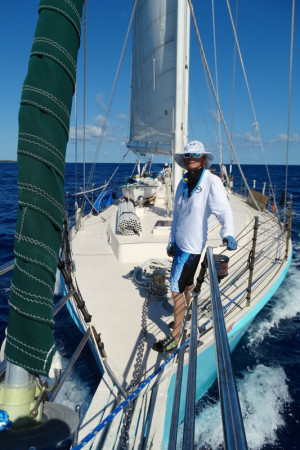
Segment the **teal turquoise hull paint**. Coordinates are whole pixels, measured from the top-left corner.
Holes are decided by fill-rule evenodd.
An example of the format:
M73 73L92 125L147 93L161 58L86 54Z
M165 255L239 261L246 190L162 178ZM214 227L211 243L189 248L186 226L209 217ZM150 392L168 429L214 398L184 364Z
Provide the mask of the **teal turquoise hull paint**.
M285 268L277 281L270 289L266 295L256 304L254 308L250 310L248 314L239 321L228 333L231 353L233 351L245 333L256 316L275 293L284 279L286 275L290 265L292 257L292 250L290 256ZM205 393L217 377L217 372L215 352L215 346L212 345L203 352L199 354L197 358L197 362L196 399L199 400ZM176 372L172 377L168 390L163 440L162 448L167 450L168 444L171 420L172 408L176 377ZM187 365L185 365L183 369L182 386L180 405L179 423L183 421L184 415L185 401L187 374Z
M70 300L68 300L66 304L66 306L71 317L73 321L79 330L84 336L85 332L85 331L76 313ZM104 371L97 351L93 342L89 338L88 343L89 345L93 355L102 375L103 375ZM61 274L61 284L63 288L63 296L64 296L68 293L63 276Z

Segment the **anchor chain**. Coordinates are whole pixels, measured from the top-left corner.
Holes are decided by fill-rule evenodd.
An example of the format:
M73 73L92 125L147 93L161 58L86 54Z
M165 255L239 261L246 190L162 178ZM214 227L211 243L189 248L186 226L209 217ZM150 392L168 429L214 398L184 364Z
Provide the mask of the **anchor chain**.
M143 334L139 343L137 351L132 380L128 388L128 395L132 394L139 382L140 374L142 367L144 349L147 333L148 304L150 299L156 298L156 299L164 297L168 291L167 287L160 288L154 281L154 276L152 272L149 282L141 281L140 276L133 276L133 282L139 286L144 286L142 287L150 290L147 298L145 298L142 308L142 314L141 325ZM129 442L129 430L135 402L135 400L128 405L124 411L124 415L120 441L121 445L121 449L127 449ZM157 268L157 263L154 267Z
M127 390L129 396L133 392L139 381L143 358L144 350L145 343L147 334L147 326L148 308L149 296L144 301L142 308L142 318L141 323L143 334L138 346L136 357L136 361L134 366L133 377L131 382ZM122 428L121 433L121 449L127 449L129 441L129 430L134 407L135 401L132 401L127 407L124 411L124 415Z

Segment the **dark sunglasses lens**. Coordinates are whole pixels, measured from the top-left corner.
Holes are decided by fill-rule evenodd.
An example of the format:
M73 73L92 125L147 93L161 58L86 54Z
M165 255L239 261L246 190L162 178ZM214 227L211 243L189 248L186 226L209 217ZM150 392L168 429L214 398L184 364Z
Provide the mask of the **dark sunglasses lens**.
M191 157L193 154L193 157L198 158L201 156L201 153L186 153L182 156L187 159Z

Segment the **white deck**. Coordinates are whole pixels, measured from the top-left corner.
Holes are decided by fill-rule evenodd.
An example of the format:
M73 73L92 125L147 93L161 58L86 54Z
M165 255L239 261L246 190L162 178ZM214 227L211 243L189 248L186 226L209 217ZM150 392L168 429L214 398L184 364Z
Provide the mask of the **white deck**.
M92 317L92 322L104 343L108 363L125 388L129 385L132 379L138 346L143 335L141 323L143 306L148 292L139 288L133 283L130 275L135 266L140 265L150 258L166 259L166 248L169 235L167 231L153 231L155 223L159 220L168 220L163 205L158 202L157 206L146 207L140 217L143 231L140 236L123 236L115 232L117 204L112 206L99 216L89 216L85 218L82 229L76 233L72 241L72 252L76 267L75 277L88 310ZM148 300L147 334L141 362L142 368L139 379L139 383L153 372L169 355L159 354L151 349L152 343L171 333L167 324L173 319L172 301ZM233 274L242 257L247 262L252 243L252 234L243 237L244 229L251 223L252 231L254 215L261 215L245 202L239 195L231 194L229 196L235 219L235 235L240 236L239 245L240 252L228 252L230 259L230 267ZM217 254L221 251L220 225L213 216L210 220L210 228L207 245L214 247ZM234 285L229 287L223 300L233 298L247 286L248 270ZM227 309L227 327L231 327L247 313L233 305ZM257 247L258 252L274 238L274 229L268 224L262 227L263 237ZM89 414L94 418L82 432L81 438L97 424L100 418L92 406ZM270 273L265 280L257 299L261 298L276 274ZM211 344L213 336L211 329L205 336L202 347L204 349ZM201 293L201 299L209 299L209 286L206 282ZM276 260L276 248L271 260ZM264 271L264 263L259 270ZM242 302L246 302L245 293ZM221 287L226 285L226 278ZM98 399L96 408L100 406ZM274 217L270 215L272 223Z
M88 216L84 222L83 228L76 234L72 242L72 248L76 269L75 275L82 295L95 327L101 334L109 360L118 373L130 383L135 359L136 348L140 340L142 307L145 293L141 293L128 275L135 267L150 258L167 258L166 249L169 235L164 232L157 234L152 232L156 220L170 219L163 215L163 209L159 207L148 207L141 218L143 231L141 236L123 236L116 233L110 240L112 245L108 242L107 229L110 237L112 235L111 230L116 230L115 219L116 208L115 204L99 216ZM161 356L151 349L152 342L170 332L165 322L172 320L172 307L155 301L155 306L149 305L151 313L148 323L148 337L146 353L150 352L147 359L146 373L152 370L157 363L157 359L161 360ZM238 197L233 196L231 201L235 216L236 235L244 228L251 217L247 212L247 208L241 209L241 203ZM210 234L208 245L215 247L220 245L221 241L219 233L220 226L215 222L215 226ZM128 262L120 262L119 259L124 259L126 254ZM115 254L111 251L114 246Z

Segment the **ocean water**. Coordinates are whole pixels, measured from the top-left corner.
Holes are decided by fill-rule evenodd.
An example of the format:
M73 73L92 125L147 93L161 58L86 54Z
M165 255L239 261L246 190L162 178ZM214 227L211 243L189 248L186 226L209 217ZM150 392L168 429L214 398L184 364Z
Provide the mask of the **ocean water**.
M293 257L290 269L280 288L256 318L236 349L232 358L240 399L248 445L250 449L300 449L300 276L300 184L298 176L299 166L290 166L289 170L288 183L288 195L293 194L293 226L292 230L293 250ZM0 265L13 259L13 242L18 205L17 200L17 163L0 163ZM73 408L80 403L82 417L100 379L100 374L87 345L85 350L75 365L68 380L59 395L58 400ZM218 395L217 383L215 383L197 405L196 436L196 449L223 449L222 423ZM55 336L58 348L66 365L80 340L81 336L65 308L57 317ZM0 277L0 342L2 342L7 321L8 309L8 299L11 277L11 272ZM75 179L77 178L77 190L82 184L82 165L78 166L75 178L75 164L67 163L65 189L68 193L70 217L74 212ZM251 188L252 180L256 180L256 189L260 191L267 176L264 166L243 165L243 169ZM276 185L277 199L282 196L285 180L285 166L269 166L272 184ZM97 164L93 180L96 188L109 179L118 164ZM122 164L110 184L113 189L123 183L126 176L130 177L134 164ZM235 190L244 191L237 168L233 165L234 186ZM86 181L88 178L91 165L86 166Z

